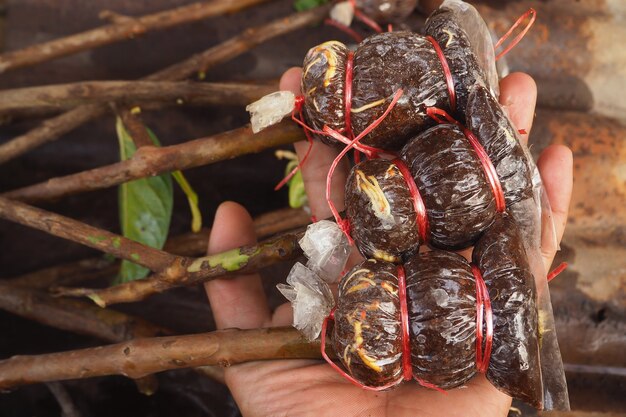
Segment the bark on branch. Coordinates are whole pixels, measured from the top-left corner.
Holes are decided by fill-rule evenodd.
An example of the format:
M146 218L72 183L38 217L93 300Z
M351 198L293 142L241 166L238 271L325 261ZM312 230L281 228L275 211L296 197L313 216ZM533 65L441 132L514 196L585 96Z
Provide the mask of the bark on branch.
M286 121L268 128L254 135L249 127L243 127L209 137L170 146L157 148L150 146L140 148L131 158L117 163L70 175L56 178L1 194L0 196L22 201L33 202L57 198L78 193L111 187L132 180L178 170L183 170L213 163L247 154L254 153L274 147L288 144L305 139L301 129L290 121Z
M123 375L133 378L139 378L150 374L167 370L208 365L229 366L247 361L281 359L320 359L320 346L318 342L309 343L298 331L292 328L267 328L250 330L226 330L194 335L139 339L107 346L57 353L32 356L16 356L0 362L0 390L33 383L110 375Z
M155 81L88 81L74 83L42 86L3 90L0 96L0 117L28 114L40 114L70 109L79 105L114 102L121 104L144 105L153 106L157 103L175 105L190 104L199 105L246 105L276 90L276 86L238 83L215 83Z
M7 280L12 285L16 285L33 289L45 290L55 286L74 286L82 282L103 278L112 277L119 270L119 263L100 257L95 257L55 266L32 272ZM273 211L259 215L254 220L255 231L260 240L274 235L305 226L310 223L310 218L304 210L287 208ZM206 253L210 229L204 229L198 233L188 233L169 238L164 247L164 251L181 256L199 256Z
M10 312L17 315L49 326L68 331L95 337L108 342L118 342L136 338L161 336L173 334L169 330L162 328L142 319L109 309L103 309L93 304L78 300L58 298L30 289L7 283L0 283L0 309Z
M330 5L326 5L305 12L301 12L275 20L267 24L248 29L233 38L179 63L144 78L149 81L175 81L182 80L195 73L205 71L209 68L223 62L249 50L258 45L273 38L321 21L328 12ZM86 123L107 113L108 106L97 104L88 104L74 109L44 122L38 127L1 145L0 146L0 163L5 162L45 143L50 142Z
M244 274L256 272L263 268L276 263L297 258L302 254L298 241L302 238L304 231L284 234L264 242L254 245L244 246L217 254L198 258L191 260L187 258L179 262L175 262L165 270L146 278L125 283L103 289L69 288L62 288L58 290L59 295L70 296L87 296L101 307L119 303L124 303L140 301L152 295L163 292L176 287L197 285L218 278L224 278L234 274Z
M122 19L112 19L114 23L84 32L18 50L5 53L0 55L0 73L14 69L29 66L61 57L139 36L151 31L161 30L183 24L205 19L209 17L235 12L254 5L262 3L268 0L214 0L195 3L177 8L139 17L126 17Z
M82 244L143 266L155 272L153 276L101 290L78 289L66 290L63 294L88 296L101 307L114 303L138 301L156 293L162 292L175 287L193 285L230 274L255 272L269 265L299 256L301 252L298 242L304 232L287 233L267 241L254 245L249 245L217 254L198 258L191 258L173 255L130 240L123 237L60 215L0 197L0 217Z

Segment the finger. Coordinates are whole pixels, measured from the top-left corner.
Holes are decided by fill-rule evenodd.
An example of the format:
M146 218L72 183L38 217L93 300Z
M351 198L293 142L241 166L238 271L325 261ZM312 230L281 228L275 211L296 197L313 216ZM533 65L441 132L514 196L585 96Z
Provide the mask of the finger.
M573 185L573 158L571 150L565 146L561 145L551 145L542 152L537 163L548 198L551 207L556 237L556 240L559 244L562 238L567 220ZM556 249L551 241L542 242L542 247L550 248L544 255L546 266L548 270L556 253ZM551 235L544 239L551 239Z
M338 154L338 150L315 140L308 158L302 168L302 175L312 215L319 219L327 218L332 214L326 200L326 192L327 174L332 163ZM337 167L334 173L331 186L331 197L338 210L342 210L344 206L344 190L349 170L349 163L345 158ZM285 72L281 78L279 89L291 91L295 94L300 94L300 81L302 72L301 68L291 68ZM304 157L309 147L309 142L304 141L293 144L300 160Z
M501 92L499 100L507 112L516 129L521 129L525 130L527 134L521 134L520 136L523 143L527 144L528 138L528 134L531 130L533 121L537 96L537 89L535 81L528 74L517 72L509 75L500 81L500 88Z
M204 284L218 329L235 327L243 329L262 327L269 320L270 314L265 294L258 274L237 275L229 279L217 279ZM257 243L252 220L245 208L235 202L225 202L218 207L209 240L208 249L208 254L215 254L242 246Z

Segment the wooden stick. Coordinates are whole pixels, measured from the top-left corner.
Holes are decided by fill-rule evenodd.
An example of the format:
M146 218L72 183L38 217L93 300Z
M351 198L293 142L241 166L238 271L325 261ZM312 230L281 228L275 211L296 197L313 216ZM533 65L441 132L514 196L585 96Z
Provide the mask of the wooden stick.
M94 257L51 267L25 274L8 280L9 284L35 289L43 290L55 286L74 286L82 282L113 276L119 270L119 263L99 257ZM310 218L304 210L285 208L265 213L255 217L254 224L257 236L261 239L301 227L305 226L310 223ZM188 233L173 237L168 239L163 249L167 252L181 256L199 256L206 253L210 229L204 229L197 233Z
M0 55L0 73L48 61L53 59L140 36L148 32L170 28L175 26L237 11L262 3L267 0L214 0L196 3L148 15L133 18L115 19L113 23L91 30L22 49L5 53Z
M12 284L0 283L0 309L4 310L28 319L36 321L45 325L72 332L95 337L108 342L118 342L136 338L161 336L173 334L170 330L154 325L139 317L132 316L110 309L103 309L92 304L80 300L57 298L37 291Z
M288 120L254 134L248 126L213 136L166 147L157 148L152 146L140 148L130 159L106 166L62 177L53 178L44 182L0 194L0 196L17 200L31 202L53 199L77 193L110 187L129 181L168 172L201 166L251 153L255 153L272 147L289 144L306 138L299 127Z
M125 283L102 289L76 288L58 288L58 295L69 296L85 296L89 298L101 307L119 303L137 302L155 294L174 288L182 286L190 286L202 283L218 278L226 278L231 275L252 273L270 265L280 262L297 258L302 252L298 242L303 237L303 232L287 233L259 244L244 246L224 252L191 260L187 259L178 260L166 269L146 278Z
M156 273L151 277L122 284L103 290L79 289L68 289L61 292L66 295L88 296L101 307L114 303L138 301L156 293L162 292L175 287L195 285L219 277L232 274L255 272L262 268L281 261L293 259L302 253L298 243L304 232L288 233L258 244L245 246L217 254L194 259L172 255L166 252L152 248L123 237L69 218L18 202L0 197L0 217L82 244L143 266Z
M164 337L141 339L111 345L65 352L31 356L16 356L0 362L0 389L6 389L22 385L42 382L111 375L123 375L133 378L137 378L161 371L207 365L229 366L247 361L281 359L320 359L320 346L318 342L309 343L298 331L290 327L246 330L237 330L233 329L193 335Z
M178 64L173 65L144 79L151 81L173 81L182 80L195 73L205 71L209 68L234 57L272 38L321 21L328 12L330 5L326 5L308 11L293 14L285 18L281 18L264 25L248 29L239 35L188 59ZM40 126L1 145L0 146L0 163L10 160L34 148L55 140L85 123L106 114L108 110L107 106L96 104L88 104L74 109L68 112L46 121Z
M30 227L38 229L53 235L67 239L104 252L119 258L128 260L155 271L163 271L178 262L182 262L183 259L104 230L94 227L72 219L18 202L0 197L0 217Z
M70 109L79 105L114 102L121 104L136 104L141 106L146 103L150 105L157 103L173 105L191 104L214 105L246 105L276 90L277 86L236 83L216 83L153 81L88 81L82 82L4 90L0 92L0 117L6 117L16 114L41 114Z

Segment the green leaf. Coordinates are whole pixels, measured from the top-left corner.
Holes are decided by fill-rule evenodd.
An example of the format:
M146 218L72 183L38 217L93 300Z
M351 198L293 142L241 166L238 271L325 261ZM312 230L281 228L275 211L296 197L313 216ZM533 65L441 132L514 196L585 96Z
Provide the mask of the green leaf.
M175 171L171 173L173 177L187 197L189 205L192 215L192 224L191 228L194 233L198 233L201 229L202 225L202 216L198 204L198 196L191 186L188 182L184 175L181 171Z
M291 208L299 208L303 206L307 203L307 197L302 175L301 170L298 170L291 179L287 183L289 191L289 204ZM288 175L298 164L298 159L290 161L288 164L285 171L285 175Z
M192 224L191 228L194 233L198 233L201 229L202 225L202 218L198 203L198 196L189 183L184 175L181 171L175 171L171 173L173 177L187 197L192 216ZM155 146L161 146L160 142L152 130L148 128L147 129L148 134Z
M119 185L119 212L122 232L123 236L161 250L167 238L172 212L173 202L173 188L171 174L164 174L158 176L140 179ZM119 118L116 122L116 128L120 149L120 159L125 160L133 156L136 150L136 146ZM121 266L117 282L126 282L146 277L150 273L148 269L124 259ZM158 140L152 135L155 145L158 145ZM135 254L134 259L138 259L139 255Z
M294 3L294 8L298 11L302 11L309 10L327 3L329 1L327 0L295 0Z

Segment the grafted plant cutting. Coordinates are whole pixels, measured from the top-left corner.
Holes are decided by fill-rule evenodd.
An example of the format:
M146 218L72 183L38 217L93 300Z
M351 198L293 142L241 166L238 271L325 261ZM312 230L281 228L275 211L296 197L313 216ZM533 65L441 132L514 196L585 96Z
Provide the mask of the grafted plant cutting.
M542 215L549 217L549 207L541 205L542 184L537 170L497 98L498 90L495 50L486 26L474 8L461 1L448 0L427 19L424 36L407 32L380 33L365 40L353 51L335 40L313 47L304 59L300 97L276 94L273 98L282 104L281 110L260 111L259 101L250 107L257 130L289 113L307 134L334 145L345 145L329 169L326 197L339 227L368 260L354 267L340 280L338 301L322 325L322 353L331 365L351 381L366 389L389 389L405 380L414 380L426 387L444 391L464 384L477 373L483 373L499 389L540 409L568 408L568 399L546 283L546 272L540 262ZM330 197L332 176L339 160L354 149L356 162L346 184L346 218L342 218ZM342 366L331 361L325 352L328 326L334 320L331 345ZM441 250L456 250L473 247L473 264L458 254ZM297 328L318 328L300 321ZM327 299L327 291L318 291L317 296ZM515 26L528 16L536 17L531 9ZM420 250L427 244L433 251Z

